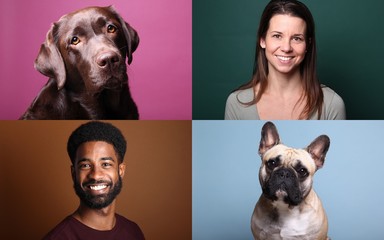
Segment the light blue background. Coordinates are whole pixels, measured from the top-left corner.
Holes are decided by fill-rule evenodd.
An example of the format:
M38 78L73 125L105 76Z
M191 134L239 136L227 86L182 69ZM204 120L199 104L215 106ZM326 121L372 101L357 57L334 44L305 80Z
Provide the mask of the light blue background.
M322 200L328 216L329 224L329 236L333 239L359 240L364 239L375 240L384 239L384 208L383 204L384 190L384 159L383 155L384 143L384 121L274 121L283 143L289 146L299 148L305 147L320 134L327 134L331 140L331 145L326 158L324 167L315 174L314 185L316 191ZM200 240L232 240L253 239L250 227L250 221L254 206L261 192L258 180L258 171L261 160L257 153L261 128L265 121L193 121L193 239Z

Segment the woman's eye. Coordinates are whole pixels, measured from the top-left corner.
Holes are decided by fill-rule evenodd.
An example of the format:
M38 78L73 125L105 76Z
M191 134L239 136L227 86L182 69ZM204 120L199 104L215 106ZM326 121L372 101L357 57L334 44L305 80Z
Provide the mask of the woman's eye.
M108 25L107 28L108 33L112 33L116 32L117 28L116 27L112 25Z
M297 42L302 42L303 40L303 38L299 37L294 37L293 40Z
M76 44L80 43L80 39L79 38L75 36L74 38L73 36L70 43L73 45L78 45Z

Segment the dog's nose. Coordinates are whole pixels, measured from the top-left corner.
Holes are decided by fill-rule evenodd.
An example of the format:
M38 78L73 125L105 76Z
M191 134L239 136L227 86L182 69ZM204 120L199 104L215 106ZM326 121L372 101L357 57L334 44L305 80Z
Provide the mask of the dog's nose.
M289 179L293 177L294 175L290 170L286 169L281 169L277 171L276 170L277 177L278 175L280 179Z
M110 51L108 52L104 52L98 55L96 59L96 63L101 67L106 67L108 66L113 67L119 64L120 59L117 53Z

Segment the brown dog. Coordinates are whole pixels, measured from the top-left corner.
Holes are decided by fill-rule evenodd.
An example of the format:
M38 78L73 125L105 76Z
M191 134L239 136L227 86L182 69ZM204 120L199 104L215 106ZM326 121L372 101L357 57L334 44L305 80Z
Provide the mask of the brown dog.
M46 84L20 119L139 119L138 109L130 94L125 58L128 57L128 64L132 63L132 54L138 46L139 38L136 31L122 19L120 15L111 7L89 7L65 15L51 27L35 61L35 68L40 72L50 78Z

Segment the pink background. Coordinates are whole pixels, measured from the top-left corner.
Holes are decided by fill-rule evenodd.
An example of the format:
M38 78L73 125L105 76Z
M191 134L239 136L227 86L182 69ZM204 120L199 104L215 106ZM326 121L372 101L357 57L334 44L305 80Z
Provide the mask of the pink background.
M133 61L128 70L131 92L139 110L141 119L154 120L192 120L192 0L73 0L0 0L0 18L1 22L0 41L0 119L18 119L24 112L49 78L34 70L33 64L39 49L52 23L58 20L62 15L77 9L92 5L103 6L113 5L126 21L136 29L140 37L140 44L133 56Z

